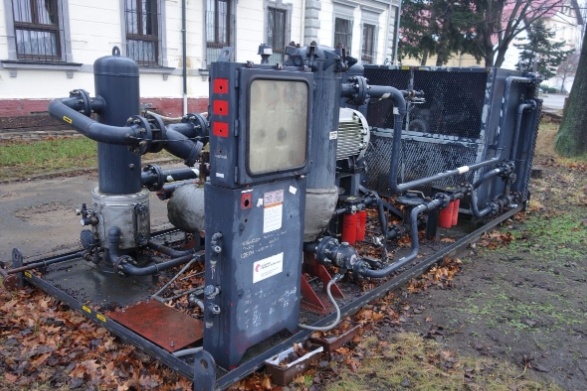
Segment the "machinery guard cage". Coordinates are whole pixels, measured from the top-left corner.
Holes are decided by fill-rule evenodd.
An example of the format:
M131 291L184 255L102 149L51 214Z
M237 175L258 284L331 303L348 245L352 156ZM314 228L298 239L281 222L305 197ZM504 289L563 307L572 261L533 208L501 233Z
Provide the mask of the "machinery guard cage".
M521 130L521 150L511 151L516 121L516 106L528 99L534 99L536 92L535 83L510 83L511 87L507 89L507 79L519 76L519 72L495 68L405 67L365 66L364 73L370 84L395 86L400 89L424 90L425 103L409 104L407 115L404 119L398 177L401 183L433 175L437 173L500 156L515 157L518 181L514 187L519 191L520 202L528 199L527 187L531 168L529 162L533 153L537 121L533 119L525 121ZM392 195L388 178L393 131L393 117L392 102L388 100L371 101L367 109L367 120L372 127L371 142L366 156L368 171L364 181L366 187L374 189L384 196ZM465 180L472 183L481 173L477 171L468 173L464 177L451 177L434 183L434 187L446 188L457 187ZM479 201L484 202L502 190L497 182L490 186L484 186L480 190ZM432 189L429 185L418 189L428 193Z

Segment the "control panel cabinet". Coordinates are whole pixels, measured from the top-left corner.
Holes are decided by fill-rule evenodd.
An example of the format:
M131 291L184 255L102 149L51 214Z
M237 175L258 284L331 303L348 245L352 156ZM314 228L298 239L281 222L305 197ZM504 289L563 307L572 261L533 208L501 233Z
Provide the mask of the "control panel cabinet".
M225 187L236 187L273 180L293 177L307 173L310 142L313 90L313 74L308 71L300 71L294 68L289 68L278 70L268 66L248 66L244 64L225 62L212 63L210 74L210 121L211 125L210 144L210 155L211 165L210 180L212 184Z
M284 330L295 332L299 319L299 313L306 184L310 145L313 74L307 70L225 62L216 62L211 65L210 96L210 181L205 186L206 242L206 256L204 322L204 349L212 354L217 363L228 369L238 365L248 348Z
M246 189L230 189L207 184L205 192L206 216L214 215L215 219L207 219L206 234L206 290L204 348L213 355L217 363L227 368L237 365L248 348L285 329L294 332L299 320L300 286L302 259L302 242L305 182L305 178L294 178L287 180L257 185Z

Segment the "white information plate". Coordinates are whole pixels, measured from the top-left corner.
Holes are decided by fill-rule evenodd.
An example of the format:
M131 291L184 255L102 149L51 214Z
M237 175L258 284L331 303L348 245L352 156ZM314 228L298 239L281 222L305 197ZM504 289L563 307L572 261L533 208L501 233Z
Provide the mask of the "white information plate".
M253 284L263 280L276 275L283 271L283 252L258 261L253 263Z

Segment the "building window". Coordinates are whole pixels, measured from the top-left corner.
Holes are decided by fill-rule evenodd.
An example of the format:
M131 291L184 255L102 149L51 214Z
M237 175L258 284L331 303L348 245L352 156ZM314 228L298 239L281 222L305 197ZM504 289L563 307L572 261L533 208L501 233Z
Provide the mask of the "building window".
M271 47L273 52L269 59L269 64L275 64L283 62L283 55L285 47L291 40L291 25L292 5L285 3L281 0L273 1L266 1L265 2L266 16L265 33L265 43Z
M271 46L274 53L278 53L281 55L283 52L286 44L285 40L286 28L286 12L285 10L269 7L268 10L267 33L267 44Z
M61 36L60 32L58 0L12 0L12 8L16 48L16 59L23 60L54 63L63 61L62 56Z
M232 15L232 0L207 0L206 17L206 56L205 61L207 67L218 58L223 47L231 46L233 41L231 25Z
M135 60L141 66L159 66L159 15L157 0L125 0L126 51L127 56Z
M374 64L375 54L375 34L376 26L369 24L363 24L363 37L361 55L361 59L363 63L370 64Z
M334 37L335 39L334 46L338 48L339 47L345 48L347 53L351 53L352 33L352 20L346 19L335 17L335 32Z

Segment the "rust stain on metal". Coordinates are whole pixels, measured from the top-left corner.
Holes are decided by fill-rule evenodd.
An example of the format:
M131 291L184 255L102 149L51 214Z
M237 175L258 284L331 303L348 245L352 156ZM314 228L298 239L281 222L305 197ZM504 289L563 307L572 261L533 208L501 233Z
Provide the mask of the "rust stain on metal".
M127 307L123 311L109 312L107 316L125 326L166 350L172 352L182 349L202 339L203 333L203 324L200 320L194 319L184 314L157 301L151 300L152 301L143 302Z

